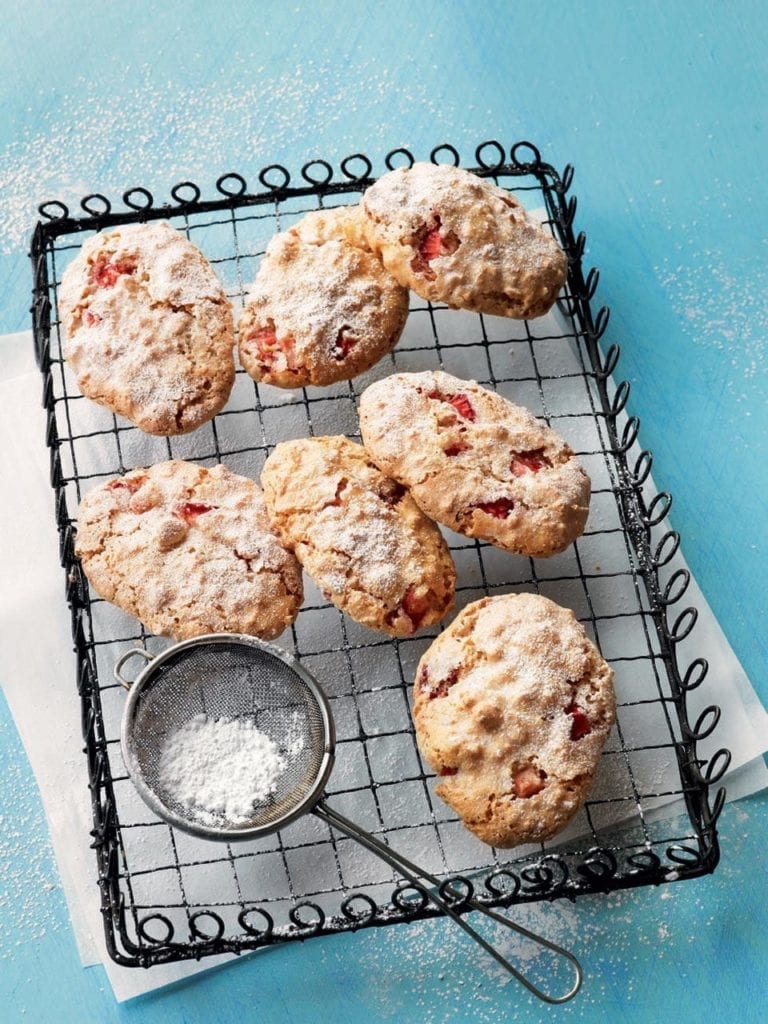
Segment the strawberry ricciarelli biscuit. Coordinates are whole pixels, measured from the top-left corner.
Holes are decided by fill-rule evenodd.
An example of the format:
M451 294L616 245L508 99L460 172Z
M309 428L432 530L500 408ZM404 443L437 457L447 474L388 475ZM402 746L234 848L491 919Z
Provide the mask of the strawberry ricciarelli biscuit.
M420 510L405 489L379 471L361 446L339 435L279 443L265 464L261 479L270 520L286 546L291 549L327 599L362 625L396 636L407 636L440 620L454 604L455 570L447 545L436 527Z
M426 651L418 666L414 689L414 719L419 749L441 780L435 791L460 816L465 826L484 842L502 848L543 841L558 833L584 804L596 774L600 754L615 719L614 674L570 611L539 595L517 594L483 599L467 606Z
M508 191L465 170L450 166L416 163L412 167L399 169L384 175L365 192L361 203L365 236L374 252L380 255L385 267L399 282L427 300L482 313L528 319L543 315L551 308L566 278L566 257L553 238Z
M79 506L76 551L89 582L100 596L138 618L150 631L179 640L214 632L239 632L273 640L296 618L303 596L301 570L295 558L281 544L269 524L261 491L253 481L235 474L222 465L210 469L177 459L133 471L100 485L86 495Z
M65 271L59 291L59 311L66 337L63 353L84 395L125 417L146 433L165 436L188 433L212 418L225 405L234 382L234 329L230 303L212 269L200 251L183 235L164 221L123 227L89 239Z
M338 210L314 212L271 240L245 304L239 324L239 353L242 366L256 380L288 389L311 385L322 386L351 378L369 369L394 347L400 337L408 312L408 292L387 273L363 240L356 207L345 207Z
M394 374L369 386L362 394L359 409L361 433L366 450L380 469L408 488L417 504L428 516L462 534L486 540L510 552L539 558L561 552L583 532L589 510L590 480L566 442L528 411L471 381L465 381L440 371Z

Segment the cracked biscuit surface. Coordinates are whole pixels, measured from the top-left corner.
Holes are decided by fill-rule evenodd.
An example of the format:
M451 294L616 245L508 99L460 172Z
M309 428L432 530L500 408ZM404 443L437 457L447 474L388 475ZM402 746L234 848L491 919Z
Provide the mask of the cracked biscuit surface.
M368 387L362 394L359 409L361 433L366 450L381 470L408 487L418 505L428 516L458 532L487 541L513 553L542 558L562 551L583 532L589 509L590 480L566 442L525 409L471 381L465 381L440 371L394 374Z
M515 594L482 599L466 607L421 657L414 686L414 718L419 748L441 780L436 791L479 839L499 848L546 840L561 830L584 803L593 782L600 755L615 718L613 673L570 611L539 595Z
M239 321L239 354L242 365L255 380L282 387L323 386L351 378L369 369L397 344L408 314L408 292L385 270L363 240L355 207L326 211L315 211L270 241Z
M465 170L451 166L418 163L387 173L365 191L361 204L364 231L370 245L393 276L424 299L482 313L528 319L544 315L553 304L566 279L566 257L551 235L508 191Z
M259 487L251 480L237 475L220 465L208 468L175 459L131 472L100 485L84 497L79 506L76 551L86 575L100 596L138 618L151 632L179 640L212 632L240 632L272 640L295 620L303 597L301 570L294 556L283 547L270 526Z
M446 544L435 524L425 517L406 490L378 470L361 446L340 435L279 443L265 463L261 479L270 520L285 544L291 549L325 596L359 623L395 636L406 636L441 619L453 605L456 572Z
M235 379L233 318L230 304L208 261L190 241L164 221L123 227L91 237L65 271L59 291L59 313L67 336L62 351L84 395L125 417L146 433L165 436L188 433L213 417L226 403Z

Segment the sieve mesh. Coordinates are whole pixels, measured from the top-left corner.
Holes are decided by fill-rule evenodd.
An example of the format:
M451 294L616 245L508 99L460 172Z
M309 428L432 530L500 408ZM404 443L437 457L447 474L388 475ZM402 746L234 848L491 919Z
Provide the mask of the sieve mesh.
M174 649L165 659L150 665L132 690L123 733L124 756L132 776L146 798L146 789L161 806L154 808L208 832L248 833L248 837L276 829L306 808L327 771L327 752L332 743L327 712L315 688L302 674L282 657L263 646L248 642L205 640ZM203 809L180 803L165 787L160 771L161 753L170 736L200 713L215 719L225 718L249 721L276 744L287 766L277 779L275 791L265 800L255 803L252 819L234 824Z

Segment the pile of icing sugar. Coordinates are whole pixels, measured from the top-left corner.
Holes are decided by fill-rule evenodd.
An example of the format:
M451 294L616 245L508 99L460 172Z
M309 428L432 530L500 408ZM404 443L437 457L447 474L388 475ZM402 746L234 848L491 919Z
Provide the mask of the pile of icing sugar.
M199 713L168 737L161 751L158 778L160 788L166 797L188 809L222 817L232 823L242 823L253 817L254 804L262 802L272 795L287 765L276 744L249 719L215 718Z

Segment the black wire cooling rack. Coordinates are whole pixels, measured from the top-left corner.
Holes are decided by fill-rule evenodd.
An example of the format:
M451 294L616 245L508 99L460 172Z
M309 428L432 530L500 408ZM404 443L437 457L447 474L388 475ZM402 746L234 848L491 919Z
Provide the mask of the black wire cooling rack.
M716 825L725 797L722 787L709 799L730 761L724 749L704 759L696 748L716 727L720 710L709 704L689 720L691 694L704 680L708 665L697 657L683 671L676 652L695 624L696 610L680 605L690 579L684 568L675 568L679 536L664 523L672 499L650 487L651 455L637 446L639 420L625 414L630 385L612 382L620 350L598 345L609 321L606 307L591 313L599 272L582 268L586 236L574 233L573 167L558 173L529 142L506 148L489 141L476 148L474 171L515 192L529 208L538 208L569 257L568 283L556 314L529 323L485 317L414 300L404 337L390 358L356 381L290 394L258 385L239 370L231 401L214 421L185 438L150 438L81 396L62 358L56 294L62 271L90 232L165 217L204 250L237 305L252 280L269 238L311 209L355 202L373 179L373 163L360 153L346 158L337 170L321 159L306 163L297 182L278 164L259 171L257 192L234 172L217 179L217 197L207 201L194 183L178 183L163 204L141 187L125 192L120 209L99 193L86 196L76 217L61 202L45 202L32 240L34 341L43 382L55 507L77 663L77 682L93 809L93 839L108 951L119 964L138 966L250 950L274 943L433 916L436 908L356 847L318 822L303 821L262 842L224 847L189 838L157 820L137 798L122 764L118 739L122 694L111 673L117 657L132 645L159 646L136 622L92 596L74 553L77 501L92 485L141 464L173 457L225 464L256 478L265 457L278 440L310 434L357 433L356 398L369 381L393 371L435 368L477 379L534 410L572 443L593 478L592 508L585 535L565 554L534 563L451 533L449 539L459 573L458 608L484 594L533 589L573 608L617 672L618 723L606 748L590 800L564 833L546 844L499 852L476 842L436 796L413 739L408 700L416 663L433 634L392 641L352 623L310 586L297 623L282 638L327 690L338 726L338 758L328 801L443 878L462 877L477 899L495 907L695 877L713 871L719 859ZM687 810L687 823L665 821L658 805L681 796ZM398 148L383 160L387 170L414 162L410 151ZM455 148L444 144L431 152L433 162L460 163Z

